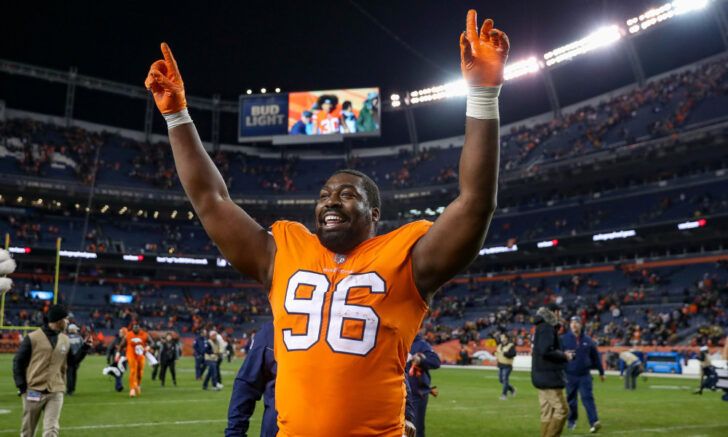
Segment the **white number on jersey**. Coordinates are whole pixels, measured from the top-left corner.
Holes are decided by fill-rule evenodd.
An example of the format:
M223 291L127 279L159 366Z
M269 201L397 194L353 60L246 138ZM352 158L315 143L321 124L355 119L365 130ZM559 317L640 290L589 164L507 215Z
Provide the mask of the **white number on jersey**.
M340 281L333 292L326 338L326 342L334 352L365 356L376 346L377 335L380 318L370 306L349 304L347 300L349 292L352 288L368 288L371 293L386 293L386 286L384 280L374 272L360 274L353 274ZM299 270L289 280L286 292L284 307L289 314L299 314L307 316L307 328L305 334L293 334L291 329L283 329L283 340L287 350L307 350L320 339L322 322L324 298L330 286L328 278L323 274ZM359 321L363 322L362 335L360 339L342 336L345 320ZM296 298L296 291L302 285L314 286L310 298Z

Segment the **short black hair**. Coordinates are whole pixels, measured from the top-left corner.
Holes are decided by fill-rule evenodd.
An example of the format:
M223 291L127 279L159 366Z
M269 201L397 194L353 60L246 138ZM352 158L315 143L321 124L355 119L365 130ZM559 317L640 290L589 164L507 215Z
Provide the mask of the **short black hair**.
M362 181L365 193L370 207L373 208L381 209L380 191L376 183L367 175L359 171L351 169L342 169L335 172L332 176L343 173L353 175L359 177Z
M347 110L352 107L352 105L351 101L347 101L349 100L343 102L342 107L343 110Z

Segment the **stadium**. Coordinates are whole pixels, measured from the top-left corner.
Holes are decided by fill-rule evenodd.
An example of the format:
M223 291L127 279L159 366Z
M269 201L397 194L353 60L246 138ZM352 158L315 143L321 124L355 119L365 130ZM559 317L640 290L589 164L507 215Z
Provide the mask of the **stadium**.
M420 370L411 342L417 332L438 359L425 386L422 422L429 436L630 435L728 436L728 313L728 3L722 0L678 0L522 2L501 6L454 1L387 4L351 1L289 15L302 6L289 1L279 4L122 6L65 4L17 6L0 53L0 237L17 267L7 272L13 286L3 293L0 320L0 435L20 433L32 391L18 384L18 357L51 322L50 313L60 303L89 350L61 401L60 434L81 436L172 435L259 435L267 424L259 401L247 430L229 431L241 370L266 324L272 326L281 384L275 391L281 424L293 435L395 435L356 427L358 416L345 408L389 392L354 372L397 368L395 391ZM577 416L564 417L561 431L551 434L543 416L542 387L534 387L536 336L541 306L559 311L559 345L575 320L593 341L599 358L588 373L600 419L594 421L580 390ZM508 35L500 83L473 82L456 39L476 40L463 25L470 7ZM360 178L361 171L379 187L371 236L358 246L327 246L325 234L358 222L345 187L331 181ZM477 202L455 222L451 210L475 184L482 203L487 203L488 173L494 179L498 205L494 212ZM125 361L139 327L147 334L139 386L135 391ZM387 358L379 349L407 322L413 327L393 366L361 364ZM404 268L338 270L364 261L364 245L383 245L368 265L387 254ZM298 262L313 251L310 235L333 259L318 273ZM500 379L502 335L513 343L511 393ZM339 411L352 433L329 433L315 421ZM233 211L213 212L200 191L222 191ZM340 393L328 406L300 399L310 389ZM472 210L486 215L484 240L462 230L473 226ZM201 156L187 155L190 141L173 132L194 126ZM496 144L494 172L472 151ZM635 355L641 367L636 389L625 390L633 363L623 353ZM409 305L367 301L397 292L412 300ZM475 90L501 84L499 97L475 101ZM352 196L372 207L372 192L366 187ZM419 269L420 242L427 243L429 262ZM164 351L170 351L172 385L165 377ZM322 371L304 375L301 356ZM385 285L402 276L411 288ZM290 422L309 420L299 434ZM41 419L37 435L46 435L48 424ZM385 243L410 238L409 247Z

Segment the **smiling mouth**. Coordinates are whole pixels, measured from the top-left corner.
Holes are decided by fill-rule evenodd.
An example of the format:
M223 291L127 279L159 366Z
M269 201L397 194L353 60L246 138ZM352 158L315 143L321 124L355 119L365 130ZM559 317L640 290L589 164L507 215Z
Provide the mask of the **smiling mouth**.
M321 222L324 229L330 229L335 228L341 225L347 221L345 217L344 217L339 214L329 212L324 214L323 214Z

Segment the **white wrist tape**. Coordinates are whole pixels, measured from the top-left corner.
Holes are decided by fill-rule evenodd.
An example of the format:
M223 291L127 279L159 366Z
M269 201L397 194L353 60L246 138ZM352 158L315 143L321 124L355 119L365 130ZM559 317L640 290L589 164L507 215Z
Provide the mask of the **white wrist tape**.
M468 94L466 108L466 116L479 119L499 119L498 98L500 92L501 86L494 86L470 87Z
M169 114L162 114L167 123L168 129L171 129L180 125L189 123L193 122L188 112L187 108L186 108L178 112Z

